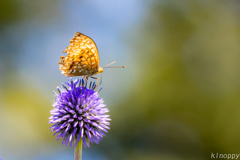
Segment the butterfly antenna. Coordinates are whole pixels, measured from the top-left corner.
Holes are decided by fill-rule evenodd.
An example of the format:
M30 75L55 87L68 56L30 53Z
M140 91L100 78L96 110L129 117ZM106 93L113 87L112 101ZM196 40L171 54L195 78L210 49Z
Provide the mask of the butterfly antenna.
M115 61L103 67L104 68L117 62Z
M112 67L104 67L107 68L127 68L124 66L114 66Z
M107 67L108 66L113 64L117 62L115 61L101 68L125 68L125 66L119 66Z

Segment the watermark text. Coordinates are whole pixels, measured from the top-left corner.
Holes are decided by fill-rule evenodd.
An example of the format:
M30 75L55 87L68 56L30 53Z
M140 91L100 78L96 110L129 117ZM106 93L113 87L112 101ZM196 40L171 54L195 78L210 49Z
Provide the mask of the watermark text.
M227 154L215 153L211 153L211 158L214 159L238 159L239 158L240 154Z

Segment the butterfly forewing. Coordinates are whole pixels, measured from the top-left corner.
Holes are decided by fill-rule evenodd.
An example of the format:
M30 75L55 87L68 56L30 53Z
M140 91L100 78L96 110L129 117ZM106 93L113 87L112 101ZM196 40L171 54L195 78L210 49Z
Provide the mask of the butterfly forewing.
M86 76L88 77L98 72L99 64L99 56L96 44L95 43L91 38L79 32L76 32L75 36L70 40L70 45L62 52L67 53L66 57L62 56L60 57L59 66L60 72L61 70L63 75L64 73L66 77L81 76Z

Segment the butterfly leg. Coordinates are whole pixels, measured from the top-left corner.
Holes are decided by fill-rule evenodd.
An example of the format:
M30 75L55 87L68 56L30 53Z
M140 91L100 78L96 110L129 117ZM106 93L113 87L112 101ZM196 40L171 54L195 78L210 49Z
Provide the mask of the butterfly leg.
M87 84L88 78L87 76L83 76L84 82L83 86L85 86Z
M98 82L99 82L99 78L94 77L90 77L93 79L97 79L96 87L95 88L95 92L97 90Z
M85 85L86 77L84 76L82 76L84 80L84 84L81 84L84 86Z

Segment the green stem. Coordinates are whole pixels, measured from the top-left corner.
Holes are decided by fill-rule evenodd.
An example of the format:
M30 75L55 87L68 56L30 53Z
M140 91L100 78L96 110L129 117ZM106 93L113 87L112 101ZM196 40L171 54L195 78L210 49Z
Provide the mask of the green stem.
M75 153L74 160L82 160L82 138L80 138L79 142L76 148L75 149Z

